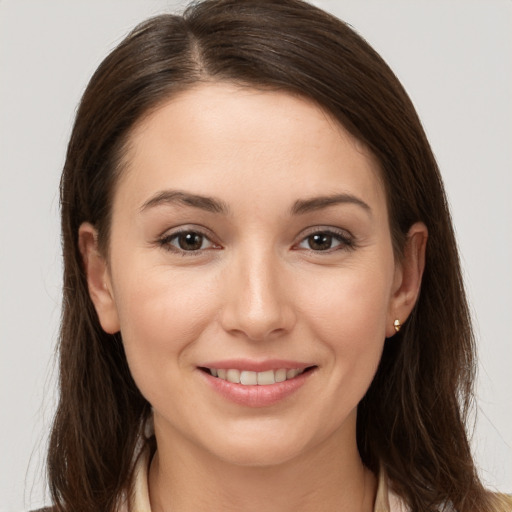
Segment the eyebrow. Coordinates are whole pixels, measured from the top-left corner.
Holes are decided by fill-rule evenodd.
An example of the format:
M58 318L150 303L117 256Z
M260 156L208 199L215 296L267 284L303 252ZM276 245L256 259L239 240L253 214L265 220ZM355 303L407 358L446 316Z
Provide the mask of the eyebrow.
M149 199L141 206L140 211L142 212L150 208L163 205L175 205L190 206L210 212L214 213L218 213L226 215L229 213L229 207L223 201L206 196L187 193L182 191L170 190L165 190L157 193Z
M351 194L344 193L332 195L315 197L307 199L301 199L296 201L290 210L293 215L299 215L323 209L334 205L343 204L353 204L362 208L372 217L372 211L369 205L359 198Z
M190 206L213 213L218 213L226 215L230 212L228 205L221 200L210 197L173 190L165 190L157 193L145 202L140 209L141 212L154 207L162 205L172 205L176 204L186 206ZM300 199L295 202L290 211L292 215L301 215L340 204L354 204L364 209L371 217L372 211L369 205L357 197L351 194L344 193L334 195L314 197L307 199Z

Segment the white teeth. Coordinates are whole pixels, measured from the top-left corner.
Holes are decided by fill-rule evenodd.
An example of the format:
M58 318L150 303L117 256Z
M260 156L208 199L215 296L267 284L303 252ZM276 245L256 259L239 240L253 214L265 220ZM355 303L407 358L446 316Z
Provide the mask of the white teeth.
M257 383L257 374L256 372L248 371L242 371L240 375L240 383L244 385L256 385Z
M286 369L280 369L275 371L275 382L282 382L286 380L286 376L287 372Z
M228 369L226 373L226 380L233 383L239 383L240 381L240 371L236 369Z
M295 369L288 369L286 375L287 379L291 379L295 377L299 374L299 370Z
M283 368L275 370L269 370L261 372L233 369L222 369L208 368L212 376L234 383L239 383L243 385L270 385L276 383L284 382L286 380L292 379L304 372L304 369L287 369Z
M275 382L274 370L268 370L268 371L260 372L257 373L257 381L258 385L268 385L276 383Z

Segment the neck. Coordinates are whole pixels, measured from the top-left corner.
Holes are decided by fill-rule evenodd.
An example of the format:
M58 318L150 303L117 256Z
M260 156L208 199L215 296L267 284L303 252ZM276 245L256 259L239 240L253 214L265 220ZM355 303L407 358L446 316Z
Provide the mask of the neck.
M353 441L349 445L336 434L314 449L284 463L270 466L243 466L227 462L188 443L187 439L159 439L158 448L151 464L149 479L149 487L152 512L179 512L193 510L199 512L251 512L264 510L274 512L316 512L320 510L327 512L372 512L376 491L376 478L362 463L357 450L354 432Z

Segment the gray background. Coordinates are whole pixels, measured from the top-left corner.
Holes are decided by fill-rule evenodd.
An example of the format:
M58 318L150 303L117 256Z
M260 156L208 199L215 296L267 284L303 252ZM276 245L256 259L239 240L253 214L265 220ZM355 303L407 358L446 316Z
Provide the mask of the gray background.
M0 511L18 511L44 504L43 470L46 439L56 399L54 349L60 313L61 270L57 188L75 107L88 79L105 55L135 24L151 14L172 9L185 2L143 1L4 0L0 5L0 485ZM512 493L512 226L512 99L512 2L508 0L373 0L327 0L315 2L349 22L383 55L402 81L416 105L444 175L462 255L465 278L474 315L480 355L477 420L473 443L482 477L488 486Z

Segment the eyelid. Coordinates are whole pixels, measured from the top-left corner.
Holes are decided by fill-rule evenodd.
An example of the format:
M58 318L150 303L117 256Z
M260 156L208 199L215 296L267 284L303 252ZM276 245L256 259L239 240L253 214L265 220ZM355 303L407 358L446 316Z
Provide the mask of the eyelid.
M338 250L347 250L354 249L356 244L355 241L355 237L348 230L331 226L320 226L322 225L308 228L300 233L298 240L293 246L293 249L298 250L302 249L317 254L323 253L328 254ZM337 246L323 251L318 251L311 249L298 247L300 244L306 241L306 239L316 234L327 234L332 236L341 243Z
M165 231L157 238L156 243L160 246L169 251L182 255L198 255L207 250L224 248L219 243L215 241L215 236L209 229L199 225L188 224L170 228ZM338 250L350 250L355 248L355 238L348 230L337 227L320 225L310 227L304 230L298 235L297 240L292 247L293 250L305 250L316 254L323 253L328 254ZM201 249L187 251L175 246L171 244L171 240L185 233L196 233L208 240L210 243L208 247ZM339 244L332 248L324 250L317 250L299 247L309 237L316 234L326 234L331 236L337 240Z
M176 253L185 256L192 256L201 254L205 251L212 249L222 249L221 245L214 241L214 235L210 230L202 226L190 224L186 225L182 225L168 229L157 238L156 243L167 251ZM171 241L180 235L188 233L195 233L207 239L210 243L209 247L201 249L187 251L175 246L171 244Z

